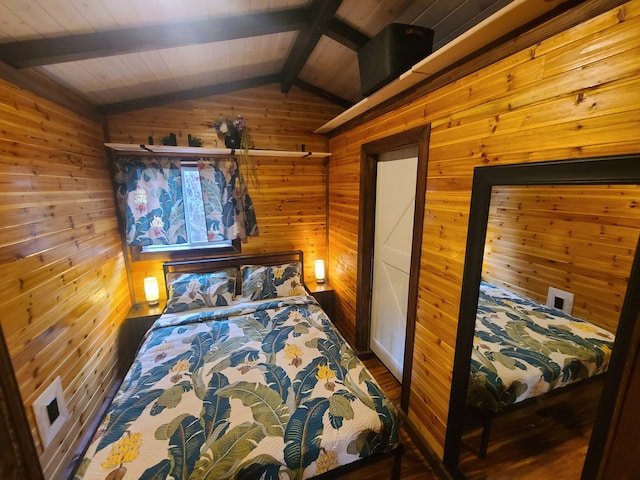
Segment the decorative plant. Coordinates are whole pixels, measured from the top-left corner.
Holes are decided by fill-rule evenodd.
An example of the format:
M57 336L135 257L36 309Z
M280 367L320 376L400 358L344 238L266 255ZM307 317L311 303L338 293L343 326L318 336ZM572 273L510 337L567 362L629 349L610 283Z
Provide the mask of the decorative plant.
M161 139L162 145L169 146L177 146L177 142L176 135L173 133L169 133L169 134L162 137Z
M218 118L213 122L213 126L219 138L225 142L225 146L229 148L242 150L240 157L240 165L247 167L246 173L256 187L258 187L258 182L255 173L255 167L251 161L247 151L254 146L250 130L247 126L244 117L239 115L233 120L226 118Z
M250 130L246 125L244 118L239 114L234 120L230 120L227 118L220 118L215 120L213 125L219 138L225 141L225 144L231 148L240 148L247 150L253 147L253 141L251 135Z
M204 141L199 137L194 137L189 134L188 137L188 141L189 147L200 147L203 145Z

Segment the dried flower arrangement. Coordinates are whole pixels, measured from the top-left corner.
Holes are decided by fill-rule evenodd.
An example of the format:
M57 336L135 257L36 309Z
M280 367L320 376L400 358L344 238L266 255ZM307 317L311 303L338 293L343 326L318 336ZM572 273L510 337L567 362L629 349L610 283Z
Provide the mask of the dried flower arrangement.
M228 148L240 148L247 150L253 147L253 142L250 131L246 124L244 119L240 114L232 121L226 118L220 118L215 120L213 125L219 138L223 140Z
M250 130L247 126L244 117L238 115L233 121L226 118L218 118L213 122L213 126L219 138L224 141L225 146L233 150L240 149L240 165L246 167L246 175L252 182L255 188L259 188L259 184L255 172L255 167L248 154L249 149L254 148L253 141Z

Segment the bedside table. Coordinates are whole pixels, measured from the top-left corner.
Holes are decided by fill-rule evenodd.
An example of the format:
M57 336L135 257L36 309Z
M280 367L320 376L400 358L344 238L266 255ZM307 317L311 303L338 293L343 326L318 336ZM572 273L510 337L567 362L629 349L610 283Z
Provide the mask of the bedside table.
M306 285L306 286L309 291L311 296L313 296L330 318L332 320L334 313L334 297L335 293L333 288L327 283L320 284L313 282Z
M119 337L120 354L124 373L129 368L138 349L146 333L155 320L161 315L166 305L166 300L161 299L159 305L150 307L146 302L137 304L132 307L120 328Z

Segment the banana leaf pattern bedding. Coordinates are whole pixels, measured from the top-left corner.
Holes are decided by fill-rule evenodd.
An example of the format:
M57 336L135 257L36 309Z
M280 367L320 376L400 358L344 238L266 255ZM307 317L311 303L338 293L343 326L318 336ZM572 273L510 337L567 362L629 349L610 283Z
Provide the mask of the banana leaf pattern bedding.
M608 366L614 340L613 334L586 321L567 315L560 311L539 304L508 291L482 281L480 289L467 401L469 406L485 411L497 412L512 404L605 372Z
M371 455L392 450L398 443L399 418L395 408L313 298L306 295L164 314L153 325L79 468L76 477L86 479L260 479L304 479Z

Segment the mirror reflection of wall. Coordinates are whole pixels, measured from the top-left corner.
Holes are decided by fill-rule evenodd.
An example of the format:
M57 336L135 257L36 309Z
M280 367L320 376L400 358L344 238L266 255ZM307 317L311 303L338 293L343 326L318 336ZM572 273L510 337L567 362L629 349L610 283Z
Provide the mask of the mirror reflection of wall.
M572 314L615 333L640 229L640 187L636 185L628 186L587 185L579 186L493 186L483 264L483 279L494 281L511 290L545 304L549 285L575 294Z
M605 330L592 334L596 339L610 331L612 341L617 328L640 230L640 185L544 185L528 186L494 185L492 189L482 265L482 280L522 297L546 305L550 286L573 295L572 315ZM492 422L486 459L477 458L482 430L481 424L470 417L462 439L460 470L470 477L499 478L491 475L511 475L515 478L541 478L553 471L555 479L580 477L603 382L587 381L582 386L560 394L532 399L509 412L497 416ZM498 361L515 363L514 372L518 372L518 354ZM534 343L539 341L534 337L524 341ZM510 346L503 338L501 348Z

